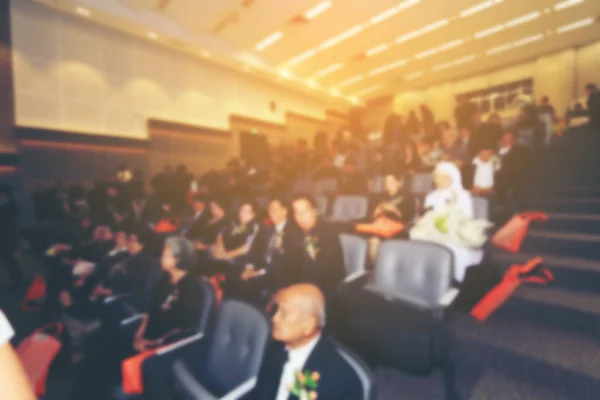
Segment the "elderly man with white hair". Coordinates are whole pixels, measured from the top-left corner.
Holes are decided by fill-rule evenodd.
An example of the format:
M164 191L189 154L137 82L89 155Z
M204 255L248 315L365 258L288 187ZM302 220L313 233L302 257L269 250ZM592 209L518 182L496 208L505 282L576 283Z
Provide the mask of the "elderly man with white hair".
M274 296L274 303L277 308L273 317L272 337L275 341L266 353L256 387L244 400L287 400L298 398L333 400L360 400L364 398L362 386L356 373L337 351L334 346L321 332L326 322L325 299L320 289L311 284L298 284L281 290ZM307 390L301 395L296 391L304 388Z

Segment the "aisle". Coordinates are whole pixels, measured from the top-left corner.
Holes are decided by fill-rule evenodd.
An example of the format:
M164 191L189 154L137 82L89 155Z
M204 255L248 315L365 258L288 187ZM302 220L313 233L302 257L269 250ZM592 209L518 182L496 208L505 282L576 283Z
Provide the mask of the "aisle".
M480 324L463 315L457 316L454 326L458 339L458 372L459 387L463 400L595 400L600 399L600 177L596 174L600 169L600 135L584 131L577 131L569 133L540 157L528 195L528 208L549 212L549 222L533 224L520 254L512 255L497 251L494 255L495 264L505 269L514 263L521 263L537 255L544 256L546 266L555 274L555 281L549 286L526 285L519 288L514 297L485 323ZM389 369L375 372L381 388L381 399L426 400L442 399L441 377L437 376L426 379L407 377Z

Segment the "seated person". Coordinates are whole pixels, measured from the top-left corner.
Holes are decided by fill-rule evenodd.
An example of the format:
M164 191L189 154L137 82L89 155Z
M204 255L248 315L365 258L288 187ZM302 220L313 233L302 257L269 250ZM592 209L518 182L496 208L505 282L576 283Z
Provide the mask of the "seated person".
M181 234L190 240L201 239L211 218L211 213L207 206L207 199L205 195L197 192L192 198L192 206L194 214L193 217L188 226L183 228Z
M236 292L240 296L249 300L261 303L264 298L261 292L266 291L270 295L290 282L290 277L297 268L298 260L301 259L304 246L302 234L295 222L288 217L289 207L283 199L278 197L274 197L269 201L268 212L271 224L262 227L258 237L253 244L246 266L240 277Z
M209 250L215 243L219 235L225 228L227 224L226 212L227 204L223 197L217 196L213 196L208 203L209 210L203 211L202 215L207 215L208 219L205 224L203 223L194 224L185 235L193 243L199 258L198 263L200 267L205 266L209 257ZM202 272L202 268L196 268L194 272Z
M415 205L414 200L409 192L404 189L404 178L400 173L393 171L388 171L384 176L384 197L374 211L373 218L376 219L382 215L394 220L405 223L409 223L414 218L415 210Z
M187 272L195 266L195 252L192 244L187 239L173 236L166 239L160 267L167 273L168 279L161 282L153 294L148 313L144 315L140 324L133 337L122 329L106 330L96 352L87 357L77 377L70 398L74 400L85 399L107 399L112 388L119 383L121 374L121 364L123 360L136 354L171 343L193 333L198 321L202 307L202 291L197 278Z
M234 280L240 277L243 269L247 262L249 252L259 230L259 223L257 220L257 206L251 201L243 201L240 205L237 211L235 220L228 226L218 234L215 244L209 250L209 254L212 266L212 272L217 273L224 274L227 280Z
M479 151L478 156L474 158L473 163L474 168L473 187L471 190L471 194L478 196L487 196L491 194L494 188L494 179L495 173L500 169L500 162L491 149L483 149Z
M446 162L442 162L434 169L434 182L436 189L427 195L424 202L424 206L426 210L442 210L449 205L456 205L464 218L473 218L474 214L472 198L470 193L463 188L461 174L458 168L454 163ZM483 251L480 249L474 249L462 247L449 243L442 243L454 253L455 259L455 263L454 270L455 278L459 283L463 280L467 268L480 263L483 258Z
M306 195L298 195L292 203L294 214L294 219L302 231L303 249L301 261L297 270L293 271L293 282L308 282L317 286L328 296L333 295L337 287L344 280L345 272L342 249L338 233L329 222L319 219L315 199Z
M362 195L368 192L368 183L365 175L357 170L357 161L353 158L348 158L345 162L342 172L339 179L339 193L346 195Z
M308 371L317 382L317 387L308 398L334 400L360 400L364 398L363 389L359 379L352 367L345 361L322 331L325 324L325 300L322 292L315 285L299 284L281 290L274 299L277 305L277 310L273 317L272 337L274 341L267 350L255 387L247 396L243 397L244 400L287 400L293 397L290 388L296 380L298 371Z

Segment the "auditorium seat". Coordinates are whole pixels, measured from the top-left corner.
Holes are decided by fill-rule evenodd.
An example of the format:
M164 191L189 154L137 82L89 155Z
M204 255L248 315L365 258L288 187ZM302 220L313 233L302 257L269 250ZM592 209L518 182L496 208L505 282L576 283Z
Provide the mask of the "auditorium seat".
M359 378L362 388L363 388L364 400L373 400L377 398L371 370L362 359L348 348L340 343L333 341L335 347L340 354L353 369Z
M472 197L473 204L474 214L473 213L475 219L479 219L490 220L489 209L489 200L485 198L481 197Z
M414 241L390 240L381 244L378 254L373 279L362 291L344 298L344 308L350 317L349 326L355 333L359 346L381 363L412 374L428 375L441 366L444 370L447 393L447 398L453 398L454 394L453 362L449 356L449 336L446 330L447 309L459 292L452 287L453 267L453 257L451 252L442 246L433 243Z
M330 220L336 222L348 222L361 220L367 217L368 209L368 198L363 196L347 196L343 195L335 198L332 208L332 212Z
M324 179L317 182L316 181L315 188L315 193L317 196L322 195L329 195L336 192L337 190L337 181L334 179Z
M316 203L317 207L317 211L320 216L324 216L327 215L328 209L328 205L329 201L327 197L323 195L320 195L315 198Z
M356 280L362 277L366 277L366 268L368 249L368 244L366 240L357 236L345 234L341 234L340 236L346 272L345 284Z
M210 339L205 344L207 350L201 352L207 356L195 360L199 368L194 368L181 359L175 362L172 366L177 391L181 394L183 399L208 400L219 399L229 395L237 399L254 387L270 332L268 320L264 314L256 308L248 304L237 300L227 299L222 303L216 323L215 330ZM233 396L232 390L238 392L239 396Z
M292 190L294 194L312 194L314 189L314 186L312 182L308 180L298 180L294 182Z

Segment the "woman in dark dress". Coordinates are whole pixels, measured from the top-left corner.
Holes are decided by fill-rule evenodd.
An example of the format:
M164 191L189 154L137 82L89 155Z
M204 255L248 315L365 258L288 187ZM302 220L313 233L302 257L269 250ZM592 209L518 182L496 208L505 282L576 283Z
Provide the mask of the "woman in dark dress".
M90 399L104 400L109 398L111 390L119 384L121 375L121 365L122 361L136 354L174 342L193 333L199 319L202 306L202 291L198 278L188 273L195 265L196 255L192 242L182 237L170 237L166 239L161 261L161 267L167 273L166 278L161 281L154 292L148 312L142 318L141 323L133 335L125 329L114 331L103 331L101 341L96 347L96 351L85 359L70 396L71 400Z
M212 268L215 273L225 274L226 279L234 279L240 276L247 261L247 256L254 240L259 230L259 223L257 220L257 207L252 201L243 201L239 207L236 214L237 218L223 230L218 235L215 243L210 249L210 255L212 259Z
M224 230L227 225L226 211L227 203L222 196L213 196L209 203L210 219L203 228L198 237L193 239L193 244L197 254L197 261L196 266L192 272L197 275L209 275L213 272L210 267L212 262L210 249L214 246L218 236Z

